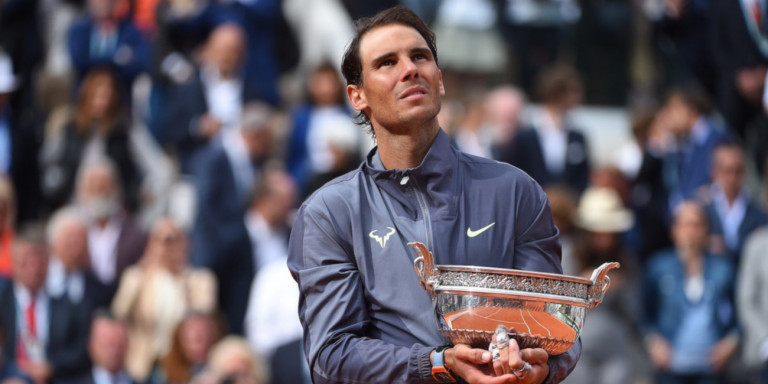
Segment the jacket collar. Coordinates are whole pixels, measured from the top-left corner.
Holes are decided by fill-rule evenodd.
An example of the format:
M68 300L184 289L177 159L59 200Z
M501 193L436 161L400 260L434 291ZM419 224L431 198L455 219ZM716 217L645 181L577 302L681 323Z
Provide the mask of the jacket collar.
M363 171L371 177L377 185L405 205L410 206L416 202L404 191L404 185L411 185L424 194L431 211L435 208L435 213L447 213L453 210L454 204L458 198L457 189L459 166L458 168L459 152L451 144L448 135L440 128L421 164L415 168L399 169L385 169L379 155L377 146L369 153L363 166Z

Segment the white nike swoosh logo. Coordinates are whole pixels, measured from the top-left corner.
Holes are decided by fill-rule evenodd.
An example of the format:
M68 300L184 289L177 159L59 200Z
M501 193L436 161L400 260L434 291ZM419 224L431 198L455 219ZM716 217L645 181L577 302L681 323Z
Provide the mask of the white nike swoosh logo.
M490 228L494 225L495 225L495 222L492 223L480 229L473 231L469 226L467 229L467 236L471 238L476 237Z

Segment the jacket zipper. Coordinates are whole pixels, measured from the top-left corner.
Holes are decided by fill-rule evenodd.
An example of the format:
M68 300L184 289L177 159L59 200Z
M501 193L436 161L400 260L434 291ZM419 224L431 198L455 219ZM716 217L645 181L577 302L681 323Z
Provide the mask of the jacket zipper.
M415 178L410 178L413 182L413 187L412 187L415 192L425 221L426 229L426 243L427 249L433 252L432 245L432 236L431 219L427 204L426 199L420 189L420 187Z

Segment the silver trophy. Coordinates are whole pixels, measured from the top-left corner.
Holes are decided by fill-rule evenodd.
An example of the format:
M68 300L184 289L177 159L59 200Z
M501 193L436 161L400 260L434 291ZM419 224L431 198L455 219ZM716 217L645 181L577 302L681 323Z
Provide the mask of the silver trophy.
M521 348L542 348L552 355L558 355L570 349L579 336L588 310L600 304L610 284L609 271L620 266L618 262L605 263L594 271L590 279L556 274L497 268L451 265L435 265L432 253L421 242L408 243L419 255L414 261L414 268L424 289L428 291L434 302L440 332L454 344L462 343L477 348L488 348L499 326L503 326L510 330L509 337L515 339Z

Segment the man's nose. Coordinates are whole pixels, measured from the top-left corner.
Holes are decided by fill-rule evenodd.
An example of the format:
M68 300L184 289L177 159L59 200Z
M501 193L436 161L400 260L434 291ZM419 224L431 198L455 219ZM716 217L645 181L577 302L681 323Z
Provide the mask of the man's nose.
M402 60L403 66L403 73L402 80L405 81L414 79L419 77L418 67L416 65L409 57L408 59Z

